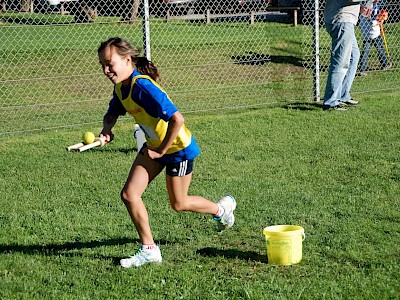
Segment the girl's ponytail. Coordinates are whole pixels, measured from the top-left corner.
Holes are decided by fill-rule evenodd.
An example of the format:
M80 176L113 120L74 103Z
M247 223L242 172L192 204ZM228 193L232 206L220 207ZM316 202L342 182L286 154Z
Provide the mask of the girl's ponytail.
M153 80L158 81L160 78L157 68L154 64L145 57L132 57L132 59L135 64L137 69L141 74L150 76Z

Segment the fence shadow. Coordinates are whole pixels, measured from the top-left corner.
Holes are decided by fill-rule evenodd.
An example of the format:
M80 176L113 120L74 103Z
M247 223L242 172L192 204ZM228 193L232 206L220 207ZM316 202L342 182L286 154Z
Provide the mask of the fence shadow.
M223 250L212 247L208 247L206 248L200 249L196 251L196 253L206 257L216 257L237 258L243 260L249 261L253 261L258 262L267 263L267 256L265 255L260 255L259 253L252 251L243 251L236 249L231 249Z
M289 64L298 67L300 67L313 70L314 66L314 62L308 59L303 59L295 56L289 55L273 55L251 52L249 52L248 55L243 55L231 56L231 59L235 60L237 64L252 65L263 65L270 62L277 64ZM321 64L320 67L320 72L323 73L329 71L329 64L325 65Z
M254 65L263 65L269 62L280 64L290 64L299 67L304 67L304 61L300 58L291 55L287 56L283 55L273 55L251 52L249 52L248 55L243 55L231 56L231 59L235 60L237 64Z

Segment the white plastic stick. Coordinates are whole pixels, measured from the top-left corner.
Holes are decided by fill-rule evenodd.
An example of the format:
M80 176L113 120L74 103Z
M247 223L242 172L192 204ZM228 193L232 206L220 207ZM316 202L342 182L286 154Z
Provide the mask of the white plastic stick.
M78 143L70 146L66 148L67 151L76 150L81 147L85 145L82 141L81 143Z

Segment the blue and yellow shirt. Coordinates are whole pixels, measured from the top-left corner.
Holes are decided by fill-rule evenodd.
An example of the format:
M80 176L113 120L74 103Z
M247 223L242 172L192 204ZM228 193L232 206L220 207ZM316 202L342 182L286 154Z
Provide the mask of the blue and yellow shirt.
M136 69L132 74L132 81L130 86L124 86L120 83L114 86L114 90L113 97L109 104L108 113L115 116L124 115L128 112L140 126L146 137L147 145L156 147L160 145L166 134L169 120L178 110L169 98L165 91L153 80L149 76L141 75ZM172 163L194 158L199 155L200 150L192 134L184 124L181 128L179 133L171 146L163 157L159 159L162 163Z

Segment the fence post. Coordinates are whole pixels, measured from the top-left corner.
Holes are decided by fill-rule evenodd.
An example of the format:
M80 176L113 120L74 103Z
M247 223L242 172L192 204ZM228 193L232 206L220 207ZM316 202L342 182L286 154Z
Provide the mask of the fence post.
M253 25L254 24L255 14L253 11L250 13L250 24Z
M319 49L320 45L319 34L319 1L314 1L314 14L313 35L314 61L313 77L314 91L314 100L318 102L321 100L320 97L320 53Z
M149 60L151 60L151 56L150 37L150 29L149 10L149 0L144 0L143 4L143 20L142 18L143 27L142 25L143 31L143 38L144 56Z

